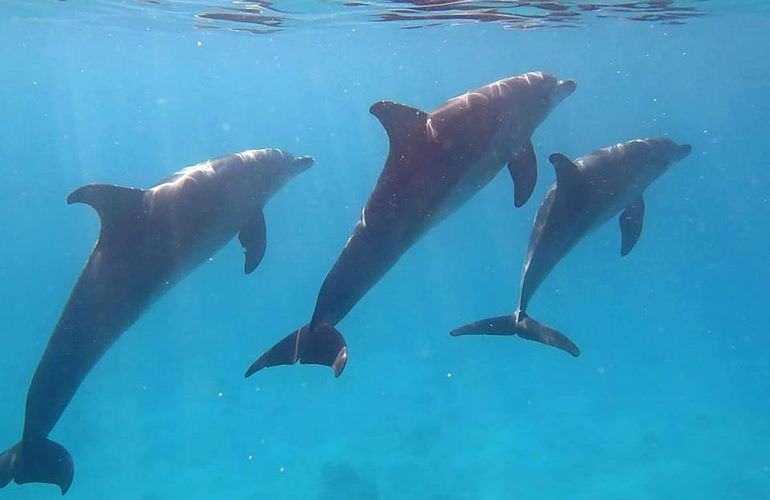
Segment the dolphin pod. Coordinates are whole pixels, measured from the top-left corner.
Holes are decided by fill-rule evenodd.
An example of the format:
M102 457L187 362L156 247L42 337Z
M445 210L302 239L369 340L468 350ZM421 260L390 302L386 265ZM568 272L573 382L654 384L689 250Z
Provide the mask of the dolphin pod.
M107 185L87 185L71 193L67 203L89 203L97 212L102 223L98 241L67 302L29 387L22 440L0 455L0 488L13 481L19 484L37 482L56 484L66 494L74 475L73 460L64 447L47 438L85 377L109 347L159 298L237 234L245 252L245 273L250 274L261 262L266 246L263 206L288 180L313 165L312 157L295 157L279 149L245 151L186 168L147 190ZM343 250L322 284L311 320L266 351L247 370L246 377L266 367L299 363L329 366L338 378L349 359L346 341L335 327L412 245L481 190L506 166L514 184L514 205L519 208L529 200L537 180L537 161L531 138L537 128L559 104L576 90L576 83L541 72L531 72L497 81L452 99L430 113L384 100L372 105L369 112L379 119L389 137L389 152L382 171ZM471 323L451 331L452 335L488 334L517 335L579 355L578 347L562 333L527 316L526 310L532 296L559 261L588 233L621 212L622 255L629 253L641 234L644 210L643 190L692 149L667 139L642 139L604 148L573 161L558 153L549 157L558 178L548 191L535 219L523 271L518 307L513 314Z
M482 188L507 164L514 183L515 206L523 206L533 191L537 173L531 135L552 109L576 89L572 80L561 81L548 74L533 72L495 82L450 100L435 111L428 113L399 104L385 101L374 104L369 111L380 120L390 139L390 151L383 170L342 253L322 284L310 323L287 336L253 363L246 373L247 377L266 367L293 364L297 362L331 366L336 377L342 373L348 358L346 342L335 326L419 238L458 208Z
M0 486L4 486L12 479L18 484L37 482L57 484L64 494L72 482L74 469L72 459L65 448L47 438L84 378L115 340L136 321L148 307L237 234L245 250L245 273L252 273L265 253L265 223L262 211L264 205L287 181L313 164L311 157L296 157L276 149L245 151L185 168L164 182L146 190L109 185L86 185L70 194L66 202L89 204L96 210L101 220L101 230L95 247L73 290L33 377L27 396L25 423L21 441L0 456Z
M619 220L622 238L621 256L627 255L638 241L643 227L644 208L643 191L673 164L691 153L691 145L678 145L668 138L634 140L597 150L572 162L562 154L554 153L549 158L555 169L557 180L549 189L535 218L523 267L518 308L512 315L489 318L462 326L450 332L454 336L474 334L515 335L556 347L576 356L580 353L578 347L568 338L556 330L529 317L526 312L530 299L548 275L564 256L585 236L621 212Z

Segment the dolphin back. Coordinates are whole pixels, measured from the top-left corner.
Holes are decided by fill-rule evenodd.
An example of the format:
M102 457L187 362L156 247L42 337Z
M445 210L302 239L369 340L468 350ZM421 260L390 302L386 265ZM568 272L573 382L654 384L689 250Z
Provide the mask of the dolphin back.
M57 443L48 439L23 441L0 455L0 488L5 487L12 479L16 484L34 483L32 482L54 484L60 487L62 494L66 493L72 483L74 472L74 465L71 457L67 450Z

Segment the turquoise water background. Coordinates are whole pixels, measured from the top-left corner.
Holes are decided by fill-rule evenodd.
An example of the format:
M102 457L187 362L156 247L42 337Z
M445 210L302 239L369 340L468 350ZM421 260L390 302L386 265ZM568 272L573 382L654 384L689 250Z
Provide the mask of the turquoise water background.
M86 5L50 2L57 15L16 15L13 7L0 7L0 148L3 176L0 185L0 323L3 337L0 370L0 450L19 440L27 386L54 324L98 234L98 218L88 206L66 206L66 194L90 181L148 187L185 165L248 148L276 147L316 157L316 165L289 183L267 206L268 248L260 268L245 277L240 246L234 241L157 303L112 348L84 382L51 436L73 454L76 472L68 499L150 500L231 498L236 499L770 499L770 342L767 331L770 240L770 144L767 126L770 113L770 12L760 7L731 10L715 1L707 15L676 26L614 19L573 29L505 30L492 23L407 30L394 25L309 26L261 36L164 24L163 10L89 19ZM339 325L351 354L344 375L335 381L328 367L278 367L244 379L243 372L264 349L309 320L320 284L340 252L383 165L388 149L386 133L367 108L382 98L428 110L469 89L531 69L577 80L578 88L533 135L541 179L529 204L514 210L512 182L504 172L459 211L417 243ZM447 332L462 323L514 310L531 221L554 174L546 158L557 150L573 157L619 141L666 134L694 150L646 192L646 228L630 256L619 258L620 234L613 221L582 242L542 285L528 312L570 336L583 350L580 359L516 337L450 337ZM54 485L10 485L0 492L3 499L58 498Z

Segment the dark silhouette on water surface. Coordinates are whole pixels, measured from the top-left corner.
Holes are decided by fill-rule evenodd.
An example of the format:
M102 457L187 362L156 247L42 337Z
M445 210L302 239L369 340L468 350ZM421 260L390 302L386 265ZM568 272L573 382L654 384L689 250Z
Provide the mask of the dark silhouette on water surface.
M668 0L614 2L587 2L532 0L358 0L337 4L324 5L308 3L306 9L298 10L299 4L289 4L291 9L282 9L283 1L240 1L237 6L229 3L207 5L208 11L194 14L198 19L207 22L196 27L208 29L227 29L264 34L308 24L316 25L341 18L350 19L345 11L362 14L361 24L371 21L395 23L404 28L420 28L436 26L448 26L465 23L489 23L499 25L506 29L575 28L606 19L622 19L671 25L682 24L694 18L705 15L705 11L696 7L697 1Z

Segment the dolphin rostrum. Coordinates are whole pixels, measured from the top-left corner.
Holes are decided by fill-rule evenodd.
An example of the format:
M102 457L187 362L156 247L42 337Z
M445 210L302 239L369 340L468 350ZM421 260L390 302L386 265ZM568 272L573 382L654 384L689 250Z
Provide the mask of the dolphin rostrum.
M299 362L331 366L336 377L341 374L348 356L345 340L335 327L365 294L420 237L463 204L488 183L506 163L514 182L515 206L522 206L530 196L536 181L536 162L530 136L552 109L573 92L576 86L572 80L561 81L550 75L537 71L497 81L452 99L431 113L387 101L377 102L370 109L386 129L390 143L389 155L383 170L344 249L321 287L310 323L287 336L253 363L246 373L247 377L262 368Z
M222 247L237 233L245 252L245 273L252 273L265 253L265 226L263 206L287 181L313 164L311 157L296 157L276 149L247 151L204 162L184 169L149 190L108 185L86 185L70 194L66 202L91 204L101 219L101 229L97 243L71 294L34 375L27 396L25 422L21 441L0 455L0 488L13 480L18 484L37 482L57 484L64 494L71 484L74 471L72 458L64 447L47 438L84 378L114 341L139 318L144 310Z
M552 154L549 159L555 168L557 180L551 185L535 218L523 267L518 308L514 314L486 319L465 325L452 331L453 336L474 334L515 335L559 348L575 356L580 354L578 347L558 331L529 317L526 312L530 299L551 271L570 250L586 235L620 213L619 221L622 239L621 256L627 255L639 239L643 225L644 208L643 191L673 164L691 153L691 145L679 145L667 138L634 140L597 150L572 162L561 153Z

